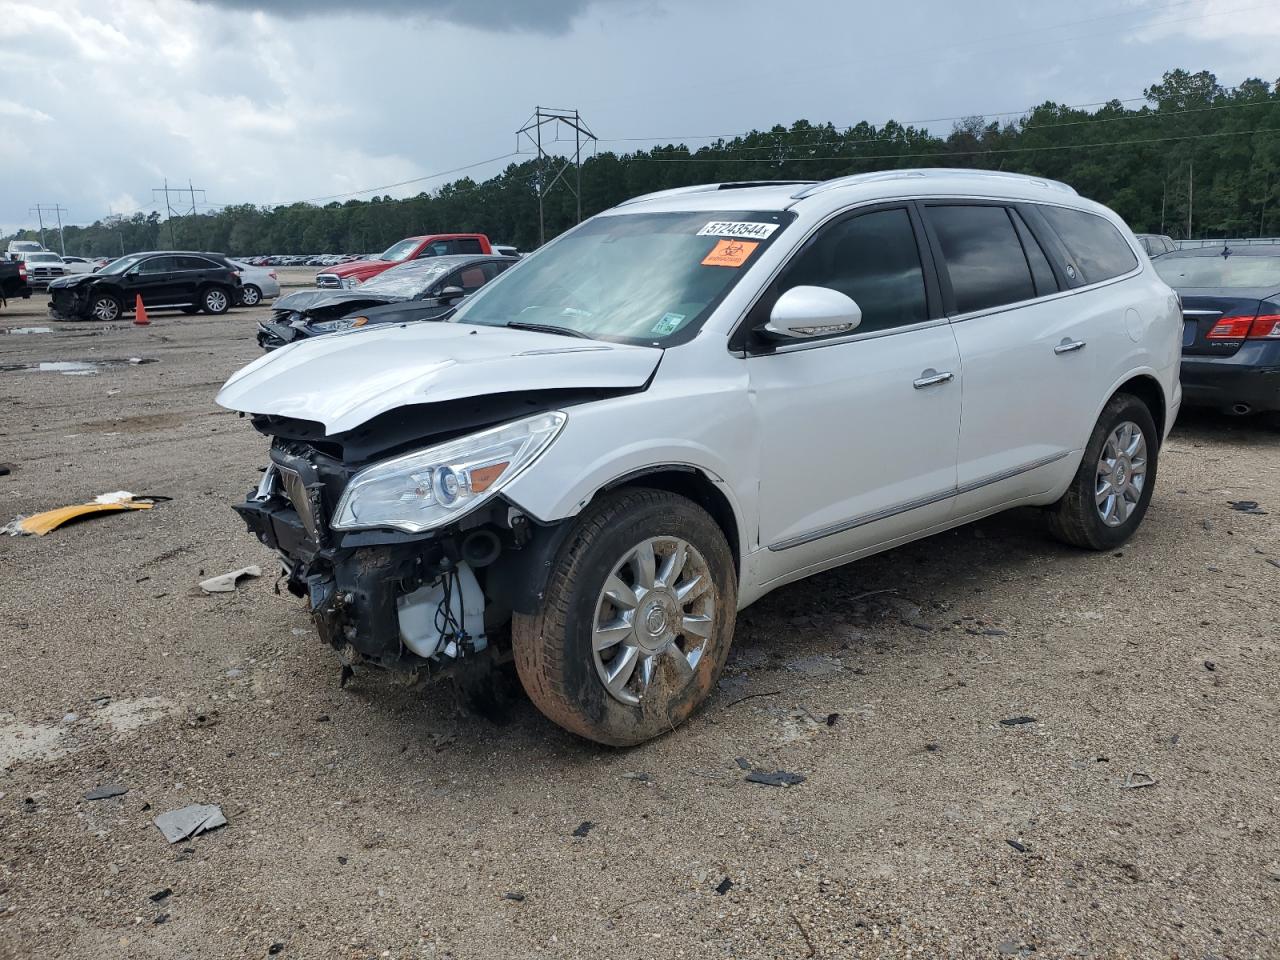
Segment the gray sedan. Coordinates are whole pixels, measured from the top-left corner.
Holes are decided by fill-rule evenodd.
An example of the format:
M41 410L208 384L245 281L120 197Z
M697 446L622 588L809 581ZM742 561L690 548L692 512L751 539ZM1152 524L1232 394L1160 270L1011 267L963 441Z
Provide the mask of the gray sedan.
M264 297L272 298L280 296L280 287L276 272L271 268L254 266L240 261L232 260L231 262L241 273L240 303L245 306L256 306Z

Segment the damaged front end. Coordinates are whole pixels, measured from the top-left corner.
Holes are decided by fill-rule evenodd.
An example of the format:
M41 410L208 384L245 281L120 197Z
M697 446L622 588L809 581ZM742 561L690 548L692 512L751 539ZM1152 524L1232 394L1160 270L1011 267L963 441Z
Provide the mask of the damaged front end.
M535 442L555 435L565 414L549 411L396 456L379 446L398 441L396 426L354 432L359 436L323 437L316 423L256 415L254 425L272 438L270 461L256 489L236 509L256 538L279 554L290 593L305 598L320 637L338 651L344 664L376 666L412 683L456 673L468 659L488 665L510 657L504 633L514 605L528 606L533 599L521 597L544 565L542 555L556 538L555 528L539 528L498 495L487 495L509 471L520 469L536 456Z

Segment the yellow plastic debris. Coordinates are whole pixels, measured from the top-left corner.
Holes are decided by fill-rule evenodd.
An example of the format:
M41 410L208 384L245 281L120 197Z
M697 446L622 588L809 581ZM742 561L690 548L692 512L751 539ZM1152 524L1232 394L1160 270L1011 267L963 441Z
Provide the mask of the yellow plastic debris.
M124 499L113 494L110 502L96 502L62 507L16 520L4 528L5 532L15 535L32 535L43 536L72 520L96 514L134 510L150 510L154 505L154 501L147 499Z

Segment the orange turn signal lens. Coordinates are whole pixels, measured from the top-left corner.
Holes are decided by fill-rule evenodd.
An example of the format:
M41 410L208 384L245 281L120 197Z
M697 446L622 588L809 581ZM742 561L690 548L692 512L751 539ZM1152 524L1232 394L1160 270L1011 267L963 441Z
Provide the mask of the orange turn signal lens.
M485 491L497 480L510 464L509 461L502 462L472 469L469 473L471 491L477 493Z
M353 328L365 326L369 321L368 317L361 316L354 318L351 324Z

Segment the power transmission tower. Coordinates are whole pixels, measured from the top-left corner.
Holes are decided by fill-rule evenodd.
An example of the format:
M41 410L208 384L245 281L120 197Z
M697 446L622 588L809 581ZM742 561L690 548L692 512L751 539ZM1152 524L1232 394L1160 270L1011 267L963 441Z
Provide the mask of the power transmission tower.
M169 224L170 240L171 247L176 247L176 242L173 225L173 217L177 214L177 210L170 200L170 194L180 197L184 194L190 194L191 205L188 211L188 215L195 217L197 210L196 193L201 194L201 203L205 200L205 190L201 188L194 188L189 180L187 190L177 187L169 187L166 177L162 188L152 188L152 201L155 202L157 193L163 193L166 210L166 218Z
M45 238L43 216L47 213L53 213L56 217L61 254L65 257L65 242L63 238L61 219L61 213L68 211L57 204L44 204L38 203L28 211L37 215L40 229L41 245L45 247Z
M572 184L565 178L565 185L574 193L577 203L577 222L582 219L581 162L583 146L597 139L576 110L545 108L539 106L532 117L516 132L518 151L524 136L536 149L536 179L539 216L539 244L545 243L544 197L564 176L571 166L574 170L575 176ZM562 125L573 130L574 151L570 158L547 152L544 146L545 142L558 142ZM550 123L554 138L544 139L543 128ZM549 168L554 169L559 164L548 182Z

